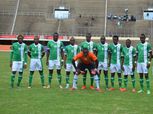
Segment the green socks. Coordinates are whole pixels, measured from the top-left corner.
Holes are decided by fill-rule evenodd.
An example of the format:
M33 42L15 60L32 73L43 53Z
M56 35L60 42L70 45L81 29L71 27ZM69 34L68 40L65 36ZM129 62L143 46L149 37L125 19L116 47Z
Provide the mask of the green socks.
M105 75L105 80L106 88L108 88L108 77L109 76Z
M128 82L128 77L124 77L124 87L127 88Z
M86 75L87 74L83 75L83 85L86 86Z
M91 86L93 86L94 78L93 76L90 77L91 81Z
M69 84L69 76L67 74L66 79L66 84Z
M132 77L132 85L134 89L135 87L135 77Z
M44 85L44 75L41 75L40 77L41 79L41 83L43 87Z
M13 89L14 85L15 75L13 73L11 76L11 86Z
M33 75L30 75L29 78L29 86L32 86Z
M122 86L122 78L118 78L119 88L123 87Z
M114 77L111 77L111 85L114 89Z
M141 90L145 90L144 89L143 83L145 81L142 79L140 79L140 84Z
M19 87L22 80L22 74L24 73L19 73L18 81L17 86Z
M150 82L149 78L145 80L147 81L146 82L147 90L150 90Z
M58 80L59 84L60 86L61 84L62 79L61 75L57 75Z
M48 84L51 85L52 75L49 75L48 78Z

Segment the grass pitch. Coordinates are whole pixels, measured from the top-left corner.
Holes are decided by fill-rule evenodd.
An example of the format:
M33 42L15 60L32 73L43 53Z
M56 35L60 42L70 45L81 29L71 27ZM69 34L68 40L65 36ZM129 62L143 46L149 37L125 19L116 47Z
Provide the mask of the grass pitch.
M33 88L28 89L28 79L29 73L27 68L24 72L22 83L20 88L15 87L14 89L10 88L10 78L11 70L9 67L9 53L5 52L0 52L0 108L0 114L152 114L153 110L153 87L151 86L151 90L152 92L150 96L145 93L141 94L131 92L131 79L129 78L128 88L127 92L122 93L118 90L118 86L117 79L115 80L116 90L112 92L106 91L103 93L99 93L94 90L87 89L83 90L80 89L82 84L82 79L81 74L79 78L78 85L79 89L75 91L71 91L67 89L63 88L63 89L58 88L58 84L56 78L56 71L53 77L52 86L50 89L45 89L41 88L40 79L37 71L34 75L33 84ZM46 85L48 80L47 81L48 73L47 67L44 63L44 69L45 79ZM63 87L65 87L65 73L63 68L62 73L63 78L62 83ZM105 86L103 76L102 74L101 84L101 88L104 90ZM138 76L136 76L136 88L138 91L139 87ZM152 77L153 75L150 68L150 76L151 84L152 86ZM89 77L88 75L87 85L90 85ZM73 74L71 78L70 84L72 85ZM17 81L17 75L16 77L16 83ZM145 80L144 83L145 86ZM45 58L44 59L45 62Z

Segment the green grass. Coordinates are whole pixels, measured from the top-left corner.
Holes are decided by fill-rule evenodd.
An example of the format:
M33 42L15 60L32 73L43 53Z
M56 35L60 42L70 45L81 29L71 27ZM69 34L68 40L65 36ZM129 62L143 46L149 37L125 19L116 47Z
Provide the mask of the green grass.
M142 94L132 93L131 90L131 83L129 79L129 89L127 92L121 93L118 89L117 79L115 80L116 90L112 92L105 91L104 93L99 93L93 90L88 89L86 90L81 90L82 80L81 76L79 77L79 81L78 83L79 89L75 91L71 91L66 89L60 89L58 88L58 84L56 79L56 75L54 75L53 79L52 88L48 89L45 89L41 88L39 74L36 72L34 76L33 84L33 88L32 89L28 89L27 87L28 83L28 73L29 75L28 68L27 68L24 73L24 77L20 88L16 88L16 87L12 89L10 87L10 78L11 70L9 67L9 53L1 52L0 53L0 61L1 59L0 66L0 114L152 114L153 110L153 93L150 94L152 95L147 95L146 92ZM45 73L45 79L47 85L47 77L48 73L46 65L44 63ZM65 86L65 77L64 79L65 73L63 68L62 72L63 78L62 85ZM103 77L101 81L101 86L104 91L104 82ZM136 86L137 90L139 89L138 76L137 77L137 84ZM152 75L150 71L151 86L152 84ZM71 74L71 85L73 76ZM88 88L90 83L88 78ZM153 92L153 90L151 87L151 91Z

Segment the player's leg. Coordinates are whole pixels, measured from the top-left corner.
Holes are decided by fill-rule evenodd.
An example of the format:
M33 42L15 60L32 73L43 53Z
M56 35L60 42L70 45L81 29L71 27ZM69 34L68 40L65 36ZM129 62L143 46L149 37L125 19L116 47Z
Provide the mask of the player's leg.
M47 88L50 88L51 86L52 77L53 73L54 65L54 61L53 60L49 60L49 64L48 67L49 71L48 80L48 84Z
M104 77L106 86L106 89L108 89L108 70L104 70L103 73L104 73Z
M11 78L11 85L10 83L12 89L14 86L15 77L16 71L12 71Z
M124 87L127 91L128 79L128 75L124 75Z
M137 66L137 73L139 73L139 78L140 76L139 80L140 84L140 90L137 92L140 93L144 92L144 87L143 82L144 84L143 74L143 70L142 70L144 66L142 64L138 63Z
M41 70L39 71L41 82L43 88L46 88L44 79L44 75L43 70Z
M98 73L95 69L93 65L94 64L91 64L88 69L90 72L90 73L94 78L95 83L96 85L96 89L97 91L101 91L100 88L99 80Z
M69 80L70 72L68 71L66 71L66 87L64 88L69 88Z
M148 73L145 74L146 84L147 90L147 94L148 94L152 93L150 91L150 82Z
M30 71L29 79L29 83L28 88L31 88L32 84L33 77L34 73L34 71Z
M48 84L47 88L50 88L51 86L52 77L53 73L53 70L49 70L48 80Z
M62 88L63 88L61 84L62 80L61 71L61 69L57 69L57 78L59 83L59 87Z
M39 71L41 82L43 88L46 88L44 78L43 65L43 64L41 59L40 58L37 62L37 67L39 68L37 68Z
M134 72L132 76L131 74L132 85L133 89L132 88L132 92L136 92L135 85L135 77Z
M70 72L73 68L74 71L72 64L66 64L66 78L65 76L66 80L66 87L64 88L69 88L69 80Z
M17 85L19 87L23 77L22 78L23 72L19 72L18 80Z
M30 62L30 70L29 79L29 83L28 88L31 88L32 84L32 83L34 72L36 69L37 64L35 59L31 59Z
M18 70L18 63L15 61L14 60L12 64L12 68L11 81L11 87L13 88L14 87L15 75Z
M137 92L140 93L144 92L144 84L143 86L144 81L143 77L143 73L139 73L140 78L139 82L140 80L140 90Z
M86 89L86 80L87 74L87 70L85 70L85 73L83 75L83 84L82 89Z
M122 65L118 64L117 63L116 68L118 76L118 82L120 90L121 90L122 86L122 77L121 70L121 66Z
M116 70L113 64L110 65L111 78L111 88L108 90L112 91L115 90L114 86L115 74Z
M74 75L73 81L72 90L77 89L77 85L78 75L82 72L80 71L85 71L86 67L84 64L80 63L78 63L77 66L76 73Z
M61 88L63 88L61 84L62 80L61 71L61 65L60 61L56 60L58 61L54 61L57 63L54 63L56 67L57 73L57 77L60 89Z

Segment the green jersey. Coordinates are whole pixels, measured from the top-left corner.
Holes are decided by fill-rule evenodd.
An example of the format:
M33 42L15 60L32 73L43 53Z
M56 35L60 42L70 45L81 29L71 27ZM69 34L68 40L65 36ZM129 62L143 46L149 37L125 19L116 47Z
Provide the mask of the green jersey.
M139 43L137 44L136 49L138 55L138 59L137 62L140 63L147 63L148 61L149 52L153 51L151 49L151 45L147 42L143 43L145 44Z
M11 49L11 54L10 59L11 63L13 61L22 61L26 63L27 61L27 47L25 43L20 44L19 42L16 42L12 44Z
M42 57L42 53L44 50L42 45L38 43L37 45L34 43L29 46L29 51L31 55L31 58L36 59L41 59Z
M85 41L81 43L80 46L81 50L86 47L88 48L90 52L94 52L92 51L94 50L98 47L96 47L96 43L95 43L92 41L89 42Z
M107 63L108 53L108 43L102 44L103 43L99 43L98 45L97 43L97 53L98 51L97 55L98 59L99 62L103 62Z
M71 45L71 44L65 47L65 55L67 56L66 61L66 63L72 63L72 60L74 56L78 53L79 53L79 49L78 45Z
M61 49L62 51L64 48L64 46L62 42L60 41L54 42L56 41L52 40L48 42L47 47L49 48L50 54L49 56L51 57L48 59L53 60L60 60Z
M130 66L128 65L132 66L134 61L134 59L133 59L136 55L136 51L134 47L132 46L129 47L129 48L125 46L126 47L123 47L122 53L122 57L124 57L124 65L126 65Z
M109 45L109 51L111 55L111 64L120 64L121 61L120 61L122 49L122 45L118 43L116 46L113 42L112 44Z

